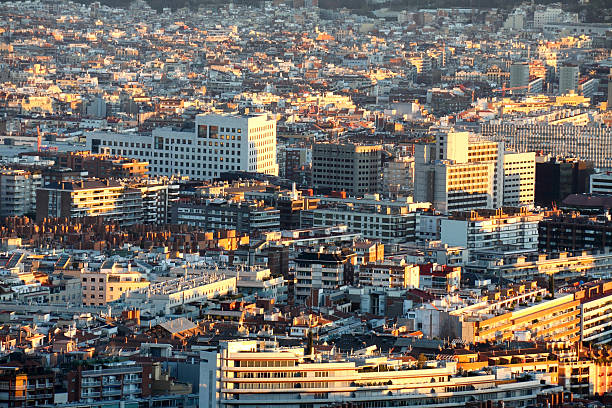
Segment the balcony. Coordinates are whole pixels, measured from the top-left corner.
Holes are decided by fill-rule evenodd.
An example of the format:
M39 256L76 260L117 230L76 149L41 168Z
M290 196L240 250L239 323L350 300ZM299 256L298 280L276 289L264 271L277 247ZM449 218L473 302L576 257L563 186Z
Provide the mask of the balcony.
M117 396L121 395L121 390L119 389L115 389L117 390L105 390L102 392L102 396Z

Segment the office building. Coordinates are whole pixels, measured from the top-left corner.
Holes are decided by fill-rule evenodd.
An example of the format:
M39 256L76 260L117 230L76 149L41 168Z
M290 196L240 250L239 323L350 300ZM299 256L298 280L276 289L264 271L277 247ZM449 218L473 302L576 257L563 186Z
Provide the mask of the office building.
M594 171L593 163L574 158L570 158L543 156L536 157L535 198L536 205L546 207L550 207L555 203L561 203L569 194L577 194L589 192L589 177Z
M612 172L603 172L601 173L594 173L590 175L589 180L589 193L594 194L599 194L612 195Z
M20 216L35 213L36 209L36 189L40 187L42 183L41 175L23 170L13 170L7 169L5 170L0 170L0 217L7 217Z
M315 143L313 147L313 162L312 167L314 188L323 192L338 191L344 191L351 196L360 196L370 193L377 193L380 187L382 171L382 147L378 145L369 146L352 144L324 143Z
M567 94L571 92L577 92L579 83L579 67L576 65L570 64L559 67L559 89L558 93L561 95Z
M180 128L156 128L149 135L100 132L91 132L87 134L87 147L93 153L103 153L128 157L149 162L150 174L154 176L170 176L179 175L201 180L207 180L219 177L221 173L229 171L242 171L278 175L278 167L276 157L276 121L264 114L240 115L205 114L196 116L195 126Z

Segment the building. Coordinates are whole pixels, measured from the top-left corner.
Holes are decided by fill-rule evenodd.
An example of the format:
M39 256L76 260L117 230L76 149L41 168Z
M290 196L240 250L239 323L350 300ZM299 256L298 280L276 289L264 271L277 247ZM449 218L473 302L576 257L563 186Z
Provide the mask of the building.
M395 160L386 162L383 169L382 186L382 193L391 198L406 197L411 195L413 191L414 171L414 157L410 156L406 156Z
M461 273L461 266L443 265L432 263L419 265L419 288L434 294L445 295L456 291L460 289Z
M535 152L522 153L506 152L503 157L503 170L504 174L503 191L503 205L514 207L532 207L535 200Z
M544 207L549 207L556 203L561 203L569 194L589 193L589 177L594 171L593 163L573 158L568 158L544 156L538 156L536 160L535 195L535 204Z
M461 332L459 337L465 341L478 343L490 341L504 341L514 339L517 334L527 331L532 339L543 341L563 341L574 342L580 340L580 301L574 299L574 294L558 294L553 298L547 297L547 289L538 289L536 283L511 286L503 290L498 296L490 296L490 300L470 305L448 312L451 320L455 320L454 326Z
M2 391L0 394L0 405L8 407L22 407L37 406L54 403L54 397L55 375L53 371L43 366L42 362L29 358L24 358L13 361L8 361L0 363L0 384Z
M351 144L325 143L314 143L312 156L313 188L324 192L337 191L343 191L354 196L360 196L370 193L377 193L380 187L382 168L382 146L378 145L371 146Z
M436 143L418 145L415 155L415 177L414 194L415 200L422 202L431 202L436 210L445 213L483 208L498 208L502 206L532 206L534 198L534 183L535 177L534 154L519 154L511 152L504 153L502 144L481 140L467 132L450 132L446 134L441 133L436 136Z
M372 263L367 263L359 268L358 279L359 286L369 286L385 288L419 288L419 267L416 265L407 264L404 258L396 261L392 260L388 260Z
M592 250L598 250L603 251L612 246L612 222L608 215L592 216L581 215L575 212L570 214L560 214L542 219L539 223L538 230L538 247L540 251L548 253L554 252Z
M341 251L336 252L302 252L294 260L296 266L295 273L296 280L295 287L295 299L297 304L307 304L313 306L319 306L319 298L324 292L333 290L344 284L352 284L354 279L354 262L355 254Z
M530 73L529 63L525 62L520 62L518 63L513 63L510 67L510 88L519 88L511 91L514 93L519 93L526 94L529 86L530 78L529 72Z
M128 308L133 307L149 311L154 314L162 313L166 315L182 311L186 307L191 304L199 306L201 302L217 297L237 293L237 283L238 269L204 267L185 271L185 277L156 282L144 288L127 292L123 297L123 304Z
M579 66L571 64L567 64L559 67L559 94L562 95L572 92L576 93L578 91L579 79Z
M36 209L36 190L42 185L42 175L23 170L7 170L0 170L0 217L7 217L20 216L35 213Z
M184 224L198 227L206 231L227 230L235 230L240 234L245 233L249 234L259 231L280 231L280 210L266 205L261 201L252 201L248 200L240 201L221 199L182 198L173 205L171 215L171 224Z
M466 271L487 276L493 279L506 279L517 282L541 278L547 280L554 278L555 282L562 284L587 277L598 279L608 279L612 272L612 253L600 252L591 254L584 251L573 254L564 252L550 254L533 252L529 253L522 251L510 251L482 250L480 251L471 251L471 260L463 267Z
M544 212L536 213L521 209L501 208L497 210L481 210L462 213L458 212L440 221L441 242L451 246L459 246L470 250L491 249L502 246L508 248L520 249L529 251L538 249L538 224L545 216Z
M547 386L544 380L525 378L521 380L505 378L501 375L480 373L465 377L458 373L457 363L453 361L430 361L420 366L415 362L392 355L370 358L367 349L360 355L351 355L338 359L329 359L316 352L299 348L282 348L270 343L253 341L223 341L218 348L209 348L200 353L200 378L218 379L200 384L200 407L205 408L254 408L264 406L288 408L300 405L306 400L311 408L319 408L349 404L356 406L395 406L416 407L426 403L428 407L463 406L469 402L504 401L506 407L516 407L534 404L539 394L559 391L560 387Z
M50 183L37 190L36 207L36 220L41 220L47 218L65 218L80 219L88 217L102 217L106 222L124 225L130 225L148 223L163 224L168 223L169 207L178 197L178 187L171 180L157 179L127 181L89 179L77 181L66 181Z
M130 361L114 362L93 359L86 362L86 363L67 373L68 395L68 402L78 402L93 403L101 401L126 401L151 396L151 366Z
M431 205L427 203L413 203L408 197L401 200L385 200L374 194L359 199L353 198L341 199L321 198L319 207L315 209L301 212L302 228L312 228L329 227L339 225L346 225L349 232L360 233L364 238L378 240L384 243L398 243L413 240L416 236L416 219L419 209L429 209Z
M151 284L143 273L137 270L132 270L131 265L123 266L112 261L104 261L97 270L84 269L68 270L64 271L66 275L74 276L81 280L82 304L88 306L103 306L109 303L120 299L124 293L141 288L146 288Z
M567 123L563 125L555 124L529 124L507 122L503 123L482 123L481 128L482 135L489 140L503 142L508 147L519 152L527 152L536 151L555 156L565 157L569 156L578 157L582 160L592 162L595 167L605 169L612 169L612 127L602 127L589 124L582 126L574 125Z
M258 172L278 176L278 167L276 157L276 122L265 114L238 115L205 114L196 116L195 124L190 127L186 123L184 128L155 128L150 135L101 132L91 132L87 134L87 147L93 153L103 153L128 157L148 162L151 176L168 176L181 175L200 180L207 180L219 177L220 173L230 171Z
M601 173L594 173L590 175L589 180L589 193L594 194L604 194L608 195L612 194L612 172L605 172Z

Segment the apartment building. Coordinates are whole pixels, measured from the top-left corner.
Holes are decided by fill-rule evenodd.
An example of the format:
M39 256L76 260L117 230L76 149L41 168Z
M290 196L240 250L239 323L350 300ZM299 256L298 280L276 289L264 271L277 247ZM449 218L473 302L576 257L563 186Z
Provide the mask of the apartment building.
M86 306L102 306L121 298L124 293L141 288L147 288L151 283L146 279L146 275L136 270L132 270L131 265L121 265L112 261L104 261L97 270L86 269L76 270L66 270L65 274L77 277L81 282L82 304Z
M482 123L481 128L482 136L493 141L503 142L506 146L520 152L540 151L544 154L550 154L554 156L571 156L578 157L582 160L593 162L594 166L603 169L612 169L612 127L593 126L588 124L583 126L574 125L570 122L562 126L557 124L539 123L513 123L507 121L503 123Z
M68 402L74 402L95 403L101 401L128 401L151 396L151 365L139 364L133 361L120 361L116 362L97 360L87 360L86 363L67 373L68 395Z
M23 170L18 170L4 169L0 171L0 217L5 217L20 216L36 212L36 189L40 187L42 183L41 175Z
M455 292L461 288L461 272L462 268L460 266L446 265L442 265L434 263L428 263L419 265L419 288L435 294L444 295Z
M469 402L504 401L506 407L516 407L534 404L539 393L557 392L561 389L536 379L514 380L491 374L480 373L469 376L461 376L454 361L429 361L420 369L415 362L393 356L348 355L339 359L332 359L317 353L309 353L303 348L280 348L271 342L243 341L222 341L219 347L203 350L200 354L200 378L212 379L200 385L200 406L204 408L254 408L264 406L287 408L308 404L311 408L320 408L348 403L372 407L393 406L416 407L425 404L429 407L462 406Z
M455 319L455 325L461 333L459 337L468 342L504 341L514 339L519 334L528 332L531 339L545 341L562 341L575 342L580 339L580 301L575 299L573 294L556 294L551 300L546 289L540 289L534 283L516 285L490 296L490 300L480 302L453 310L448 313L451 319Z
M525 250L511 251L507 254L503 251L489 250L471 251L471 261L465 265L465 269L470 272L485 274L492 277L500 277L518 282L541 277L545 278L554 277L556 282L562 283L587 276L593 278L608 279L612 274L612 254L604 252L590 254L585 251L574 254L564 252L549 254L535 252L528 254Z
M382 172L382 146L378 145L367 146L363 145L330 143L314 143L312 154L312 180L314 188L325 192L334 191L343 191L354 196L362 196L369 193L377 193L380 187Z
M155 313L171 314L183 308L189 304L195 304L216 297L237 293L237 277L239 273L237 269L200 268L185 271L185 277L156 282L148 286L125 293L123 300L124 306L139 308L145 306Z
M55 390L54 392L55 373L48 368L44 367L41 362L36 360L22 361L17 360L4 363L0 363L0 405L8 407L22 407L37 406L54 403Z
M354 280L354 270L355 254L344 251L339 251L335 252L302 252L294 260L296 266L295 271L296 280L295 287L295 299L298 304L303 304L307 303L312 306L318 306L319 297L325 291L333 290L344 284L352 284Z
M437 134L435 144L421 144L416 146L415 157L415 173L414 196L415 200L421 202L431 202L434 208L442 212L447 212L480 208L496 208L500 206L502 200L501 189L503 185L502 157L500 153L500 146L493 142L479 142L467 132L450 132L446 134Z
M182 128L156 128L149 135L100 132L91 132L87 134L87 148L94 153L103 153L128 157L149 162L150 174L154 176L169 176L180 175L199 180L207 180L218 178L222 172L239 171L263 173L278 176L278 166L276 156L276 121L265 114L210 114L196 115L196 122L190 127L188 123Z
M184 224L199 227L206 231L227 230L235 230L240 234L244 233L248 234L258 231L280 231L280 210L266 205L261 201L238 201L219 199L182 198L173 205L170 218L173 224Z
M594 173L590 175L589 180L589 192L592 194L603 194L608 195L612 194L612 172L604 172L600 173Z
M346 225L349 232L360 233L366 239L379 240L384 243L399 243L414 239L416 235L416 219L419 210L431 208L430 203L416 203L407 197L402 200L388 200L382 199L377 195L368 195L361 199L350 198L346 199L321 198L318 208L301 212L301 224L303 228L312 228L329 227L337 225Z
M103 180L90 179L77 181L66 181L50 183L38 189L36 203L36 217L39 221L45 218L69 218L102 217L108 222L115 222L121 225L129 225L145 223L168 223L169 205L175 200L178 195L177 185L168 180L119 181L107 179Z
M560 214L544 219L539 222L538 232L539 250L546 253L568 251L597 250L602 251L612 246L612 221L609 216L605 215L595 216L583 216L577 213L570 214Z
M406 263L404 259L395 260L391 259L372 263L368 263L360 267L358 274L358 283L362 286L370 286L384 288L419 288L419 266Z
M501 208L496 210L481 210L466 212L458 212L440 220L440 230L441 242L453 246L459 246L470 250L503 247L528 250L538 250L538 223L546 217L546 212L531 212L523 209L509 208Z

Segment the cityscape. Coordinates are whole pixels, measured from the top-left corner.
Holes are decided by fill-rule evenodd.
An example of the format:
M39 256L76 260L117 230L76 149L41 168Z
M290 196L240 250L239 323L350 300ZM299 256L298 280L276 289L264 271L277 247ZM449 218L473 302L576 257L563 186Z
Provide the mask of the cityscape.
M129 408L589 408L612 407L612 3L608 0L234 0L25 0L0 2L0 407Z

